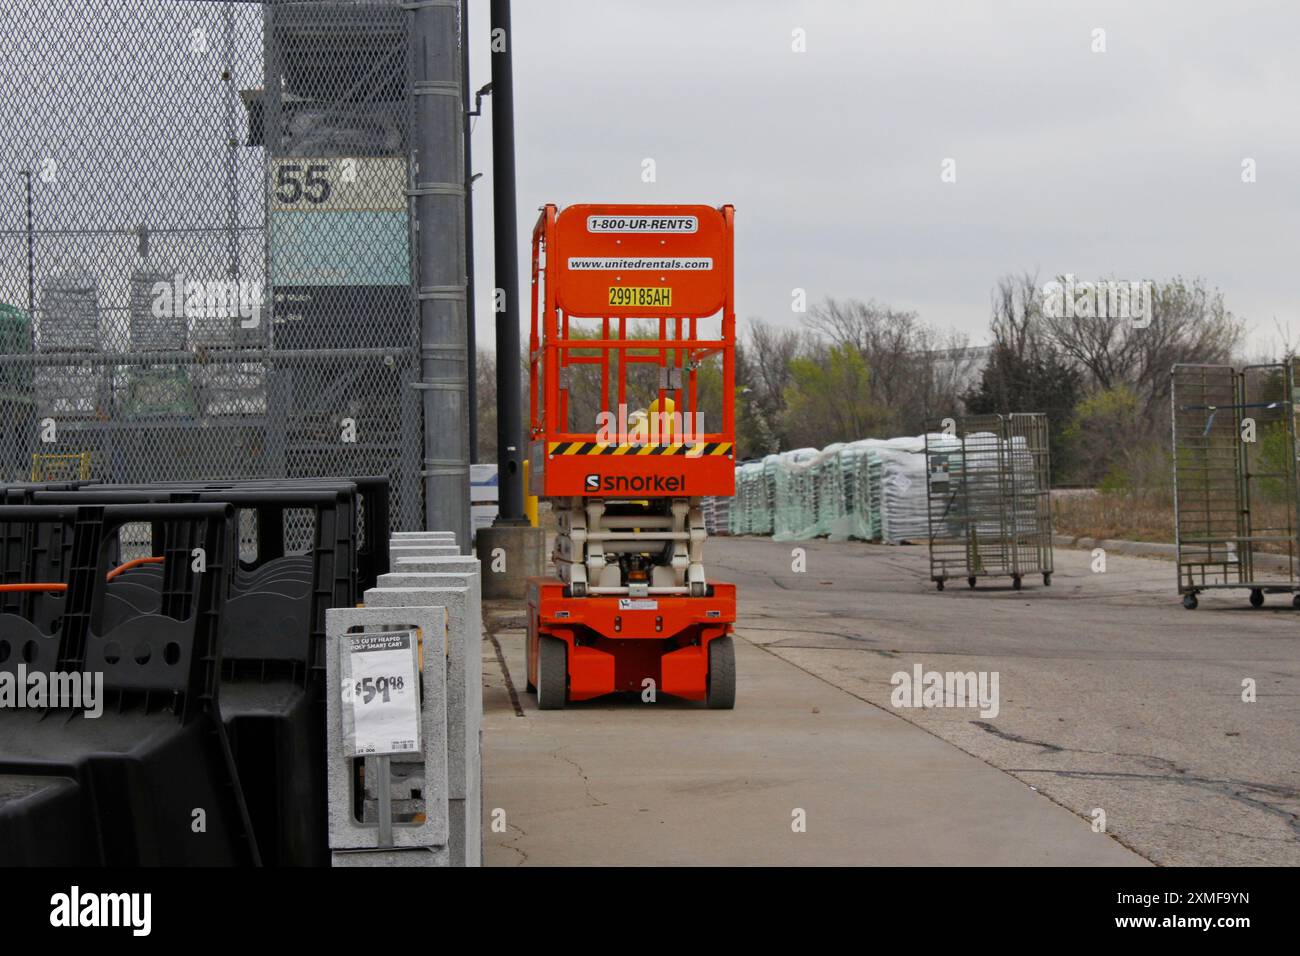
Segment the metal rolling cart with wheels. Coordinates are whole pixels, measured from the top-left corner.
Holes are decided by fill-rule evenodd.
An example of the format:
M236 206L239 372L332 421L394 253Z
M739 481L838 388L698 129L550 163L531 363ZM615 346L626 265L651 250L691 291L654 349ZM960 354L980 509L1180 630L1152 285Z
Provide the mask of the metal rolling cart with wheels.
M1251 607L1262 607L1267 593L1293 594L1292 605L1300 607L1297 537L1297 487L1294 365L1288 363L1241 367L1183 364L1173 366L1171 391L1175 528L1179 593L1186 609L1196 609L1200 592L1216 589L1247 589Z
M1050 498L1050 461L1046 415L1039 413L968 416L938 423L926 433L926 458L930 577L940 591L948 578L964 578L972 590L983 577L1010 576L1013 589L1020 590L1025 576L1041 573L1044 585L1050 586L1053 564Z

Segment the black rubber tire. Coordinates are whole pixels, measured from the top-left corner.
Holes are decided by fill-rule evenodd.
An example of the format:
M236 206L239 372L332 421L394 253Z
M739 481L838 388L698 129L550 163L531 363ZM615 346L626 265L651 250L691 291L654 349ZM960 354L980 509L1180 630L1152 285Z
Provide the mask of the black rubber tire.
M937 589L939 591L943 591L945 588L945 583L943 579L939 579L936 583Z
M1264 605L1264 595L1262 589L1251 589L1249 600L1251 607L1258 608Z
M968 588L972 590L976 588L977 579L974 575L967 578Z
M1294 608L1300 608L1300 594L1293 595L1292 604Z
M1182 602L1185 609L1194 610L1198 607L1198 600L1195 594L1190 593L1185 595Z
M1043 574L1043 582L1044 586L1050 586L1052 574L1049 572Z
M567 644L558 638L542 636L539 641L537 702L539 710L552 710L563 709L567 701Z
M1013 576L1012 583L1013 590L1021 591L1022 585L1022 578L1019 576Z
M709 709L733 709L735 704L735 683L736 679L734 645L732 636L722 636L711 641L708 648L709 660L709 671L707 681L706 703Z

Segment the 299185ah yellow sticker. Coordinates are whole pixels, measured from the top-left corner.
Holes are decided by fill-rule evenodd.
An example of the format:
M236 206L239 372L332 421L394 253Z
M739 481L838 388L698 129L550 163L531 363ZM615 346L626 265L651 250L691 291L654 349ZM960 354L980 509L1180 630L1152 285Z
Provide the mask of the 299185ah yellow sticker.
M610 286L609 291L608 305L612 306L635 307L672 307L672 289L668 287L650 287Z

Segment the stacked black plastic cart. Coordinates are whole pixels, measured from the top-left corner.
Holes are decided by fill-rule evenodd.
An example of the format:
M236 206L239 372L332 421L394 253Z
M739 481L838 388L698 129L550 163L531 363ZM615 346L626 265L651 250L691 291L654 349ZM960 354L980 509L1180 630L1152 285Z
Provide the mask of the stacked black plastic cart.
M388 568L388 484L385 478L166 484L127 486L74 482L0 487L0 865L328 865L325 790L324 656L325 612L332 607L352 607Z

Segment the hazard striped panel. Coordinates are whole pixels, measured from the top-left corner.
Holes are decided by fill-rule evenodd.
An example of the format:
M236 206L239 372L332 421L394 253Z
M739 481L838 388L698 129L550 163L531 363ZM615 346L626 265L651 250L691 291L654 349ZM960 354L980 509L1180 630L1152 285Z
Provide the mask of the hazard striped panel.
M599 442L552 442L547 444L550 456L558 455L571 456L575 455L654 456L675 456L696 457L730 455L734 444L727 442L702 442L667 444L622 444Z

